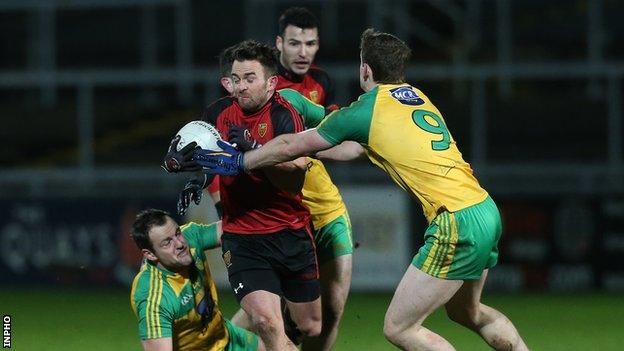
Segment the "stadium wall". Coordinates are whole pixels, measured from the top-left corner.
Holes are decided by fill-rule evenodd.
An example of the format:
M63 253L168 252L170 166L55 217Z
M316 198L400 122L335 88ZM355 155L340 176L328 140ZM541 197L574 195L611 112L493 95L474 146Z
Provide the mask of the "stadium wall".
M128 285L141 261L140 254L129 237L129 228L136 213L146 207L162 208L174 212L175 202L171 197L123 198L81 197L69 202L60 197L21 200L16 198L0 199L0 211L6 216L0 227L0 267L4 273L0 278L0 284L17 285L41 284L50 285ZM488 284L489 290L534 290L573 291L598 289L624 291L624 266L618 258L624 251L621 229L624 221L624 199L619 197L580 195L566 196L494 195L502 214L505 228L499 247L501 251L499 265L492 270ZM353 186L340 187L349 210L354 231L354 242L358 244L354 257L353 290L358 291L390 291L398 282L421 242L426 224L418 206L395 186ZM216 217L209 200L192 209L185 220L212 222ZM227 282L219 250L213 250L209 256L213 272L220 286L226 286Z

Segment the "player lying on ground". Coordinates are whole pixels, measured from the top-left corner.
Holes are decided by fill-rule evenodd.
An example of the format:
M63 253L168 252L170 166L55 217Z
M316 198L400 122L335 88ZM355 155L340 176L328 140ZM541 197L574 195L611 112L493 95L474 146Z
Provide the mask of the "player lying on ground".
M218 306L217 291L206 260L204 250L220 246L221 222L205 225L190 223L180 227L167 212L154 209L148 209L138 214L132 228L132 237L143 254L145 261L132 283L131 300L132 309L138 317L139 331L142 345L145 351L190 350L215 350L242 351L265 350L264 345L253 333L234 325L222 316Z

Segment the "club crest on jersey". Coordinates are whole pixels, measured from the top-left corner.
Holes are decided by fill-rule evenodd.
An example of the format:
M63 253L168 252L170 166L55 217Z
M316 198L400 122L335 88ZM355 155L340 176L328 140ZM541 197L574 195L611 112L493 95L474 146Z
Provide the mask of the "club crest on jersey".
M407 105L417 106L425 103L423 99L419 97L415 91L409 86L400 87L396 88L390 90L392 97L399 101L401 103Z
M258 126L258 133L260 137L264 137L267 131L267 123L260 123Z
M225 265L226 267L230 267L232 265L231 258L232 260L231 253L229 250L225 252L222 257Z
M318 104L319 102L319 96L318 91L314 90L313 90L309 92L310 100L314 101L313 102Z

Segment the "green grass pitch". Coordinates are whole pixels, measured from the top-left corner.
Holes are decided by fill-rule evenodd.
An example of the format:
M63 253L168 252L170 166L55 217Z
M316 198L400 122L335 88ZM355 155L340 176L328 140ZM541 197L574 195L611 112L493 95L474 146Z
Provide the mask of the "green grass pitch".
M81 350L140 350L135 319L129 304L129 291L117 289L80 290L54 288L1 288L0 293L0 313L12 315L12 350L76 351ZM597 294L556 295L550 294L491 294L484 297L484 302L502 311L513 320L529 346L533 350L622 350L624 313L624 299L621 295ZM391 298L391 294L351 294L335 350L394 350L382 335L383 316ZM443 313L438 311L425 322L427 326L450 340L458 350L488 350L479 337L449 321ZM220 305L226 316L231 316L238 307L228 291L222 291Z

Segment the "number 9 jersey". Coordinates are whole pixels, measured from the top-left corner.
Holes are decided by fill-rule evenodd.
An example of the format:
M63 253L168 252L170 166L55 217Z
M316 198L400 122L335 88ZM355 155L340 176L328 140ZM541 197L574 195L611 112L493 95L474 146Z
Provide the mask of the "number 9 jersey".
M407 84L383 84L360 96L358 100L349 106L329 114L317 128L318 133L329 142L336 145L346 140L352 140L360 143L367 149L369 159L388 174L401 187L421 203L426 217L429 223L442 211L454 212L484 201L488 194L478 183L469 164L465 162L439 111L421 91Z

